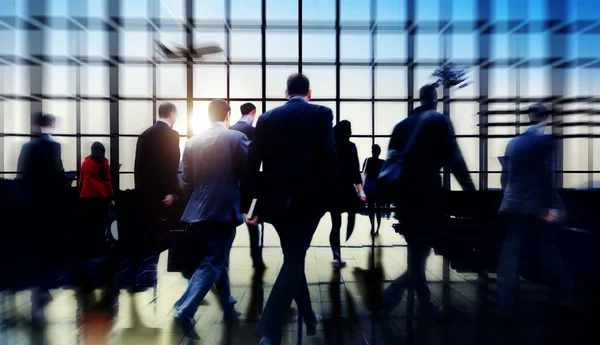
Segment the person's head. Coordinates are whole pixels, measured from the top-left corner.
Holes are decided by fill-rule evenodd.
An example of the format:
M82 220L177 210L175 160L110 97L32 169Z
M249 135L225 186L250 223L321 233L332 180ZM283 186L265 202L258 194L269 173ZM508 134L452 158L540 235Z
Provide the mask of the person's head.
M105 157L105 148L103 144L97 141L92 144L91 149L91 157L94 161L98 163L102 163L104 161Z
M176 121L177 117L177 109L176 107L173 103L167 102L160 105L158 110L159 116L159 118L164 120L168 122L169 123L171 127L173 127Z
M231 110L230 106L225 100L221 99L213 99L208 106L209 120L215 122L213 121L224 122L228 128L229 126L230 110Z
M252 121L254 121L256 114L256 108L254 105L254 104L248 102L241 105L240 109L242 116L248 116L250 117Z
M286 98L289 99L293 97L298 97L296 96L303 97L307 101L311 100L311 95L310 84L309 79L304 75L300 73L296 73L289 76L287 80Z
M434 109L438 108L437 107L437 102L438 96L437 91L435 86L431 84L429 84L422 87L419 94L420 100L422 106L427 107Z
M380 156L381 152L381 147L379 145L375 144L373 145L372 146L372 155L373 157L378 158Z
M54 132L56 120L55 116L52 115L39 112L39 113L34 114L34 117L37 118L37 123L42 133L45 133L50 134Z
M536 124L545 122L548 120L550 113L546 107L542 104L541 103L537 103L531 105L528 110L528 114L530 121Z
M336 143L341 143L347 141L349 141L352 133L351 125L350 121L346 120L342 120L333 128L334 132L334 136L336 141Z

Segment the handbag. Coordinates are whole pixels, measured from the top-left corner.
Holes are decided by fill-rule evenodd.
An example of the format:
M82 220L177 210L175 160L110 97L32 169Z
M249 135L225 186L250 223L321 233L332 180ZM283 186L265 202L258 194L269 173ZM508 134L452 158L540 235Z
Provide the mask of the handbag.
M387 158L383 165L379 175L376 188L377 188L377 192L383 203L393 203L399 192L405 173L405 163L408 155L412 150L412 146L414 145L416 138L421 131L425 119L434 111L430 110L419 116L417 124L416 125L403 151L398 151L393 149L389 149Z

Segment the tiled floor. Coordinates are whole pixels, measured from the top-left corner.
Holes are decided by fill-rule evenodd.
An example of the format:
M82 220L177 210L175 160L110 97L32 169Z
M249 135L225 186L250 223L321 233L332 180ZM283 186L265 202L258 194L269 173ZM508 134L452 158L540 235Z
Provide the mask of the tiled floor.
M444 259L434 255L429 257L427 276L434 303L443 308L444 319L432 324L422 324L408 316L405 301L395 311L391 322L381 325L373 320L368 310L368 298L373 296L365 283L374 281L368 273L372 252L368 218L359 216L355 233L343 250L343 258L349 265L338 274L330 268L331 255L328 242L330 221L326 214L320 225L306 259L306 272L314 309L325 317L316 337L306 337L299 330L295 310L291 310L286 323L283 344L299 344L299 333L303 344L451 344L542 344L549 333L548 302L545 288L528 283L521 284L519 327L503 327L494 319L492 311L495 301L495 276L491 274L487 277L472 273L458 273L452 270L444 270ZM119 294L116 316L105 337L98 336L102 331L102 322L90 323L83 327L81 309L73 290L64 288L51 290L52 300L45 309L46 327L34 331L29 322L31 312L30 291L22 291L15 293L2 292L1 308L3 323L0 333L0 344L97 344L150 345L191 344L173 324L173 304L181 295L187 283L179 274L166 271L167 252L161 254L157 268L157 284L144 292L132 295L123 290ZM267 224L263 255L268 268L262 276L254 274L249 257L248 234L244 226L240 227L231 254L231 271L232 293L239 302L236 308L242 312L241 322L228 329L221 321L222 315L213 293L209 293L196 315L196 329L202 338L197 344L257 344L258 340L254 337L259 309L269 296L271 287L282 264L282 257L277 235ZM402 237L393 232L390 221L384 222L375 255L386 285L406 270L406 248Z

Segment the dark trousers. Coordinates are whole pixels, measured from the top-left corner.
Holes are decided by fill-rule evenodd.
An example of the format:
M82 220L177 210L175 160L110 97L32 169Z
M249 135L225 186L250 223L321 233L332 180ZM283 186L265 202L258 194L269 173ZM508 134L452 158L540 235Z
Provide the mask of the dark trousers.
M189 281L188 287L181 298L175 304L175 308L181 312L184 316L193 317L202 301L212 286L216 285L218 297L222 307L226 314L232 311L230 300L231 294L228 273L229 259L229 255L233 241L235 237L235 227L228 223L219 224L214 222L213 224L208 224L196 225L202 228L197 230L202 234L202 241L197 245L203 253L201 262Z
M336 259L341 261L341 248L340 235L342 223L342 213L333 211L330 212L332 223L332 227L329 238L334 260ZM348 212L348 216L347 233L351 232L354 228L355 224L356 214L353 212Z
M284 262L275 282L258 325L257 335L267 338L276 344L280 343L285 315L291 305L292 299L296 302L299 313L307 324L316 323L316 317L312 309L308 285L305 274L305 257L315 231L323 214L306 215L295 217L290 217L286 220L272 223L279 235L284 257Z
M429 236L420 234L409 236L405 236L407 242L408 256L408 266L406 272L393 281L389 287L384 290L383 297L383 311L385 315L391 313L400 303L404 295L404 291L409 287L413 288L420 301L420 308L428 308L431 304L430 299L431 295L426 280L426 263L431 251Z
M250 253L253 264L253 267L257 267L263 265L262 250L260 244L260 231L258 226L247 224L249 234L250 246Z
M502 316L507 317L511 316L514 300L514 292L519 276L519 261L524 248L532 246L539 251L535 257L539 258L540 267L550 279L554 297L557 303L568 304L573 296L573 284L566 272L556 244L555 229L553 225L544 223L532 216L508 216L507 220L508 224L507 234L501 251L498 269L498 313Z

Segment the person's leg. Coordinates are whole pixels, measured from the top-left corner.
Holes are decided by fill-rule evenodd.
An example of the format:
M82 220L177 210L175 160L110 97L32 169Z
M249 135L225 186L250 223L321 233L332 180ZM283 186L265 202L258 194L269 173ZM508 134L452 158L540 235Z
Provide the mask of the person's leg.
M235 234L233 229L227 230L222 228L218 229L205 229L207 232L203 258L199 266L191 277L188 287L179 301L175 303L175 308L183 315L187 317L192 317L196 312L199 305L210 289L214 285L225 269L228 248Z
M430 313L432 308L431 299L431 294L426 279L426 268L427 258L429 257L431 248L427 238L417 238L411 246L409 246L410 264L409 270L411 273L411 282L416 294L419 299L419 308L422 313Z
M376 234L379 234L380 228L381 227L382 213L378 211L376 212L377 220L377 225Z
M375 218L375 213L374 208L375 210L375 204L373 203L368 203L367 205L367 209L368 215L371 225L371 234L372 234L376 231Z
M215 284L216 291L220 302L226 317L230 315L234 308L233 305L237 302L231 294L231 289L229 275L229 266L230 258L229 258L231 249L235 236L235 228L233 231L234 234L227 245L227 255L225 259L225 264L223 269L220 275Z
M341 212L330 212L332 224L332 227L329 238L334 260L341 261L341 254L340 233L342 221Z
M279 273L265 307L258 326L257 335L264 337L277 344L281 341L284 317L293 299L297 302L299 313L309 322L316 322L312 310L308 288L304 271L305 256L321 216L318 215L300 223L296 221L283 224L273 224L282 239L282 248L284 252L284 263Z
M258 226L248 224L247 226L248 228L250 244L250 253L254 268L260 268L264 267L260 245L260 234Z
M506 237L501 251L497 275L497 283L498 299L497 312L502 317L510 317L512 314L514 295L514 291L518 277L518 265L524 238L528 229L526 224L521 220L513 219L509 221Z

